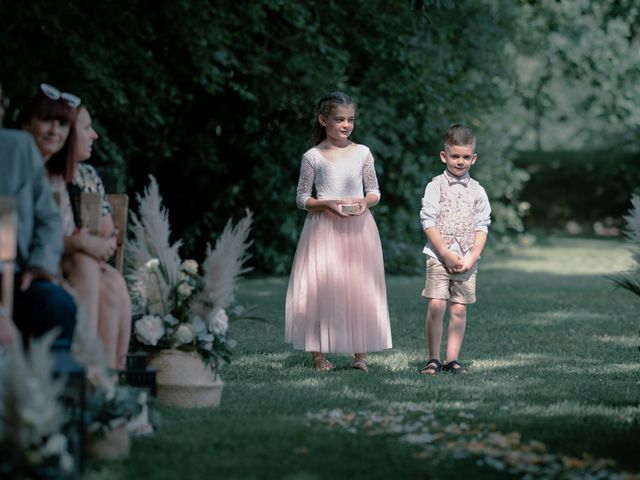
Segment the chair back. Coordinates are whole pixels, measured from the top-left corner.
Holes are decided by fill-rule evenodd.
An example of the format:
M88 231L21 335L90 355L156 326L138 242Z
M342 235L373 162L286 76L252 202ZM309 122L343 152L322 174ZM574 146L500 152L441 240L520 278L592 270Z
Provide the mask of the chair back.
M88 229L91 234L95 235L99 235L100 220L101 214L101 197L100 193L86 192L81 192L79 200L79 208L80 226Z
M114 225L117 229L117 247L115 261L115 268L122 273L124 265L124 251L128 218L128 205L129 199L127 194L107 194L106 197L112 208L112 216Z
M16 202L14 197L0 196L0 265L2 273L2 280L0 302L0 316L4 315L12 319L13 311L14 269L14 264L17 253L17 223Z

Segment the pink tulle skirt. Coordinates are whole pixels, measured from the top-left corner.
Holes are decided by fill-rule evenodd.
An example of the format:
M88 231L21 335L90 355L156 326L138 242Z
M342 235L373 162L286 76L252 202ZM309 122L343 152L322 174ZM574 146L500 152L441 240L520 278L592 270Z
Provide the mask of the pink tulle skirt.
M363 353L391 348L392 346L381 243L377 227L371 212L358 216L342 217L326 212L311 212L307 215L296 252L289 281L286 300L285 339L296 348L308 351L352 353Z

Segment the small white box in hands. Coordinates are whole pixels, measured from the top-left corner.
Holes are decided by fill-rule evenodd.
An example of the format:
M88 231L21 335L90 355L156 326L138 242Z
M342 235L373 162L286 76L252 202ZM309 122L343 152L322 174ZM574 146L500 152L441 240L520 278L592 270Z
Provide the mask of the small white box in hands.
M348 215L354 215L358 213L360 209L360 205L356 203L357 204L343 204L341 205L342 209L342 212Z

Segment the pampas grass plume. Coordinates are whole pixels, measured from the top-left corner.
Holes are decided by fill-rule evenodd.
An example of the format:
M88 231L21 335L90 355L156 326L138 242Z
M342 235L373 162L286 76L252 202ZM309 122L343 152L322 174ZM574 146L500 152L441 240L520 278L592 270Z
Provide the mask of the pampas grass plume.
M205 289L194 300L194 307L203 313L211 309L214 311L226 308L233 302L235 289L237 280L240 275L251 269L243 267L244 262L250 257L246 251L252 243L248 238L253 216L252 212L247 210L245 216L234 227L230 218L221 235L217 240L214 248L207 245L206 258L202 266L205 283Z

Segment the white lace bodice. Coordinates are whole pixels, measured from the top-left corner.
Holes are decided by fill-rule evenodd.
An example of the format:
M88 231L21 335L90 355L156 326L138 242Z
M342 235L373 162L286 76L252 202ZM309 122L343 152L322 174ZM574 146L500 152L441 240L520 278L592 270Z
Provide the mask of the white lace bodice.
M349 198L362 198L369 193L375 193L380 199L380 193L372 155L368 147L361 145L355 145L352 153L348 158L337 160L327 160L316 147L309 149L302 157L299 180L297 189L296 202L299 208L304 209L307 199L311 197L312 188L315 184L317 198L325 200Z

